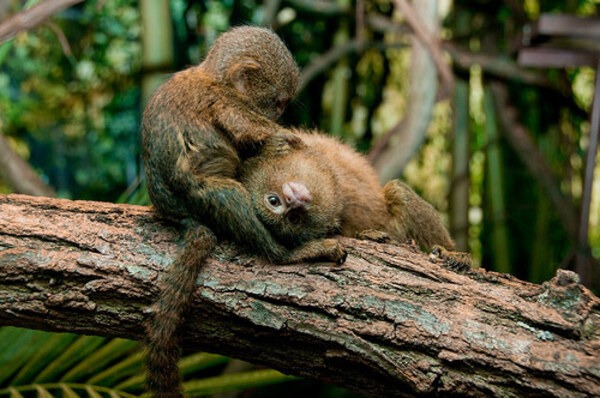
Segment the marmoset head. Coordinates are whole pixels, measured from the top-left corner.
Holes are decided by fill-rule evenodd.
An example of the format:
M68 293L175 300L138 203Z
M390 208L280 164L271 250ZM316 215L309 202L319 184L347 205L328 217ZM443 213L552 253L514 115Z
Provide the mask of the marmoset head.
M254 208L259 218L276 239L288 247L295 247L309 241L332 235L339 229L341 206L336 200L336 182L330 170L325 170L318 161L300 152L293 152L283 156L276 156L266 159L257 158L247 161L241 180L251 195Z
M294 97L298 88L299 76L299 69L291 54L280 38L271 30L264 28L248 26L243 26L231 29L219 36L208 53L202 67L220 81L232 87L239 92L240 96L258 112L273 120L279 118L288 104Z

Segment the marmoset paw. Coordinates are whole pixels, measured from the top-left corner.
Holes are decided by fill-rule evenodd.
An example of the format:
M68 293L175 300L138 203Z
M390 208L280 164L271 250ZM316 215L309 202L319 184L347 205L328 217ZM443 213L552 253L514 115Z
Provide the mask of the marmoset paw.
M322 241L324 249L323 257L334 262L338 265L342 264L346 261L347 257L347 252L343 246L338 240L334 239L326 239Z
M305 143L304 142L299 135L292 132L293 131L285 130L281 130L275 135L286 141L292 148L297 149L306 147Z
M300 138L300 137L286 130L280 130L275 134L268 138L264 143L263 147L262 152L268 156L279 156L284 155L295 149L304 147L304 142Z
M469 253L448 251L448 250L440 246L435 245L432 249L430 256L430 259L434 260L439 259L443 260L443 265L457 272L462 273L471 270L472 266L472 261L471 257Z

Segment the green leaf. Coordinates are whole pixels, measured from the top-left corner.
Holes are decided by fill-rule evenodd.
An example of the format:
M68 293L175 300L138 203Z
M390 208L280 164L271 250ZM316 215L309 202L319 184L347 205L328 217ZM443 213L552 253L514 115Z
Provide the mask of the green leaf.
M220 355L201 352L199 353L193 354L185 357L179 362L179 366L183 375L189 374L223 364L229 362L230 358Z
M237 391L245 389L270 385L299 379L298 377L286 375L275 370L268 369L257 370L213 377L187 382L183 384L185 393L195 397L230 391Z
M94 374L104 368L110 362L130 352L137 347L138 343L134 341L116 338L111 341L81 361L61 378L61 381L77 381Z
M116 385L115 388L120 390L131 391L136 390L140 390L143 388L145 380L145 374L138 374L131 377Z
M64 383L60 383L59 385L61 389L63 394L63 398L79 398L80 396L70 387L66 384Z
M8 391L10 398L23 398L23 395L18 391L14 388L10 388Z
M35 353L25 364L11 382L14 385L21 385L29 383L36 380L41 370L49 366L52 360L61 354L78 336L73 334L61 334L47 333L47 339L44 344L39 347Z
M106 339L102 337L92 336L81 336L74 342L58 357L53 360L35 379L36 382L46 382L58 380L59 376L72 366L87 357L101 345L103 344Z
M40 346L44 344L46 340L50 338L50 334L40 331L9 327L5 327L0 330L0 363L0 385L3 384L14 374L33 356Z
M101 396L97 391L92 388L92 386L86 386L86 389L85 389L88 394L89 397L92 398L102 398L102 394Z
M40 398L53 398L53 395L44 387L40 385L34 385L35 389L37 392L37 397Z
M89 379L88 383L97 385L110 386L115 385L118 380L121 380L128 376L141 372L141 366L143 359L143 352L137 352L105 370L101 371Z
M223 364L231 360L225 356L201 352L184 357L180 360L179 365L180 371L184 376L199 371ZM123 381L115 386L116 389L128 391L138 391L144 388L144 384L146 379L145 374L141 373L131 377ZM143 361L143 353L140 353L141 357Z
M0 390L0 397L8 396L11 398L23 398L23 393L27 393L27 396L32 396L31 392L37 392L37 397L50 398L57 396L65 398L78 398L82 396L75 391L85 392L87 396L94 398L101 398L107 395L114 398L136 398L135 395L130 394L110 388L88 384L72 383L48 383L46 384L37 384L15 387L11 387L6 389Z
M5 42L0 45L0 64L2 64L5 59L12 48L13 46L13 41L12 39L10 40Z

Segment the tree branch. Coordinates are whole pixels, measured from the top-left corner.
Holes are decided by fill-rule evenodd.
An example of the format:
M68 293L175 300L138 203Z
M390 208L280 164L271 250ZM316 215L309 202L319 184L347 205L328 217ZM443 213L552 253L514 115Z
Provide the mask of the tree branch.
M359 52L368 46L368 44L357 40L351 40L336 47L332 47L329 51L315 58L305 67L301 71L300 85L297 92L302 92L310 82L317 76L325 70L332 66L336 62L343 57L354 52Z
M575 274L563 270L551 281L537 286L508 276L481 270L462 275L444 268L410 247L344 239L350 254L346 265L304 264L276 267L243 254L230 245L220 245L202 272L184 336L185 348L216 352L268 365L289 373L322 379L371 396L504 396L591 397L600 395L600 300L577 282ZM7 325L141 339L146 308L157 296L156 280L177 253L180 234L174 227L163 223L146 207L8 195L0 196L0 324Z
M311 60L311 62L302 69L298 91L299 92L303 91L310 83L314 79L332 66L342 58L353 53L360 54L368 49L375 48L380 51L384 51L391 48L398 49L405 47L405 43L386 43L371 41L363 41L359 39L352 39L347 42L332 48L326 52Z
M441 44L442 49L451 57L453 66L456 70L463 71L467 71L474 65L480 66L483 72L503 80L513 80L550 89L559 93L566 98L571 98L570 89L560 82L557 83L549 80L545 74L539 71L524 68L518 65L514 59L500 54L484 53L472 52L457 45L449 41L443 41ZM395 31L406 34L406 25L399 24L394 22L389 18L378 14L369 14L367 18L369 27L375 31L380 32L386 32Z
M506 80L513 80L528 84L551 89L564 94L565 90L549 80L546 75L538 71L524 68L519 66L516 61L507 55L472 52L448 41L443 43L443 47L452 58L453 64L456 69L464 71L468 71L473 65L479 65L484 73Z
M428 127L430 123L438 90L436 68L430 53L426 46L422 44L416 36L412 40L412 48L409 72L409 81L413 83L409 85L407 105L403 119L376 141L368 156L378 173L382 182L398 177L406 165L424 143ZM438 5L435 0L422 1L415 2L421 20L433 31L437 23L437 9Z
M19 12L0 24L0 43L13 37L18 33L22 31L29 30L41 24L52 15L84 0L46 0L25 11Z
M425 22L421 19L411 4L406 0L394 0L394 4L402 13L415 35L422 45L426 47L441 78L446 95L450 95L453 91L454 83L454 77L451 68L443 58L440 41L436 38L432 32L428 31L428 27Z
M45 183L26 161L19 157L10 146L8 141L0 132L0 178L10 186L14 192L39 196L54 196L56 195L53 189Z

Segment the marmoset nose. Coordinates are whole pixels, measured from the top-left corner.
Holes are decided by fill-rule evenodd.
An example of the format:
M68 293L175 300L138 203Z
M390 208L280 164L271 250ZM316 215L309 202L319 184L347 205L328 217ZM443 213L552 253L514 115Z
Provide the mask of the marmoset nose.
M312 197L309 189L303 183L293 182L285 182L282 187L283 196L287 206L292 209L297 208L301 208L306 209L308 205L310 205L312 201Z

